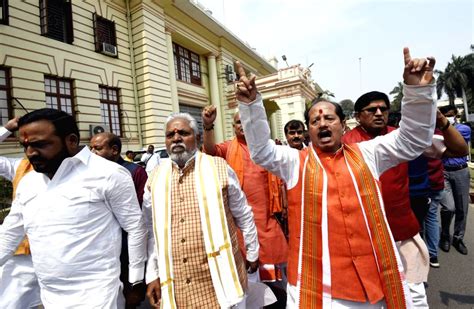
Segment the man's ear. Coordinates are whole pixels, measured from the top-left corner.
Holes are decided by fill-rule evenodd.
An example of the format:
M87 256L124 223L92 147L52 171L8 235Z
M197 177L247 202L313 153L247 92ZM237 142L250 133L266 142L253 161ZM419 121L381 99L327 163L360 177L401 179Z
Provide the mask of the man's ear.
M120 151L118 150L118 146L116 145L114 145L110 148L112 148L113 155L120 155Z
M76 134L72 133L65 137L65 143L68 153L74 155L77 153L79 145L79 138Z
M357 122L360 122L360 117L358 116L360 116L359 112L355 112L354 115L355 118Z

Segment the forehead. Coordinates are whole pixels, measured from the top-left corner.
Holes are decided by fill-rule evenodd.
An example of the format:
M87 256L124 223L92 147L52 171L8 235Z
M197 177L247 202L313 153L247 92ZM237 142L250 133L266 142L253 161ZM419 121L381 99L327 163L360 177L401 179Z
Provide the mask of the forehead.
M104 144L109 141L108 140L106 136L102 135L98 135L94 136L91 140L91 144L96 144L101 145L99 144Z
M193 131L190 125L188 120L180 118L177 118L170 121L169 121L166 127L166 131L171 131L175 129L181 130L192 131Z
M364 109L368 107L387 107L387 106L384 100L377 100L370 102L368 105L363 108Z
M310 109L309 113L309 117L311 118L316 116L320 114L321 113L327 115L336 115L336 109L334 105L328 102L325 102L323 101L316 104Z
M38 140L50 138L56 136L55 131L55 127L50 121L46 120L40 120L21 126L19 129L19 136L20 140L28 139L31 140Z

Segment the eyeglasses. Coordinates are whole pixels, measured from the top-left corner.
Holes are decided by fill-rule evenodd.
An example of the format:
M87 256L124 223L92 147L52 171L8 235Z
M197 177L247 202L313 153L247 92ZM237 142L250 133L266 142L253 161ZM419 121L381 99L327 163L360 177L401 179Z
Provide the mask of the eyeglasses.
M370 114L374 114L379 110L383 113L388 111L388 108L384 106L375 106L377 107L372 107L364 109L361 110L364 111Z
M289 130L288 133L288 135L294 135L296 134L301 135L303 134L303 130Z

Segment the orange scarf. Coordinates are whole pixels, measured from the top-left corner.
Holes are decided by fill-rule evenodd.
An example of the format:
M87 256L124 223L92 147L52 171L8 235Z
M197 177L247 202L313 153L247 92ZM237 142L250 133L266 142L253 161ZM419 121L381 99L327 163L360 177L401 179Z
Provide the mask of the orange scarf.
M239 143L237 138L235 137L231 142L229 147L227 151L226 160L232 168L236 174L239 180L241 188L243 188L244 182L244 163L242 150ZM282 181L277 177L271 173L267 172L268 176L269 200L269 209L271 214L282 211L282 198L281 191Z
M16 190L20 180L25 175L32 170L33 170L33 166L30 163L28 159L24 158L23 158L20 163L17 169L16 170L15 175L12 181L13 191L13 199L15 198ZM18 247L15 253L15 255L27 255L31 254L29 243L27 238L25 235L25 237Z
M324 200L332 197L327 197L327 179L324 169L321 165L315 151L311 148L305 168L303 192L304 196L302 217L301 240L299 263L299 308L321 308L331 302L331 286L329 252L327 230L327 205ZM402 281L401 263L397 256L394 243L384 218L379 190L377 184L364 160L359 153L348 145L344 145L342 150L355 187L357 192L371 192L371 194L363 195L358 194L358 198L361 205L361 209L366 219L367 227L378 266L379 272L383 287L387 308L406 308L407 304L406 300L407 290Z

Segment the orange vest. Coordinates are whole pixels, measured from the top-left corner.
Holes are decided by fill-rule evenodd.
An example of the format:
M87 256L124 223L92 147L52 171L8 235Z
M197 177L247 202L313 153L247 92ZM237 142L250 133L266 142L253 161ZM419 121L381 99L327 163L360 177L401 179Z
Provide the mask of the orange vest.
M400 241L410 239L420 231L420 227L417 219L410 205L409 190L408 163L406 162L400 164L385 171L380 177L382 193L387 220L394 238L396 241ZM346 133L343 137L343 143L356 143L373 139L370 135L359 126ZM396 129L392 127L387 127L386 134Z
M25 175L32 170L33 170L33 166L30 163L28 159L24 158L23 158L20 163L15 173L15 175L12 181L13 191L13 199L15 198L16 190L20 180ZM25 235L25 237L18 247L15 253L15 255L27 255L31 254L29 243L27 238Z
M331 264L331 290L333 298L362 302L370 301L372 303L379 301L384 297L383 289L370 239L362 212L356 196L356 191L354 187L342 153L330 154L317 152L328 175L328 221L329 249ZM289 225L290 233L289 240L290 252L288 262L288 282L293 285L297 284L298 261L300 238L301 212L301 204L304 162L308 154L308 150L300 150L300 174L297 185L288 191L289 215Z

